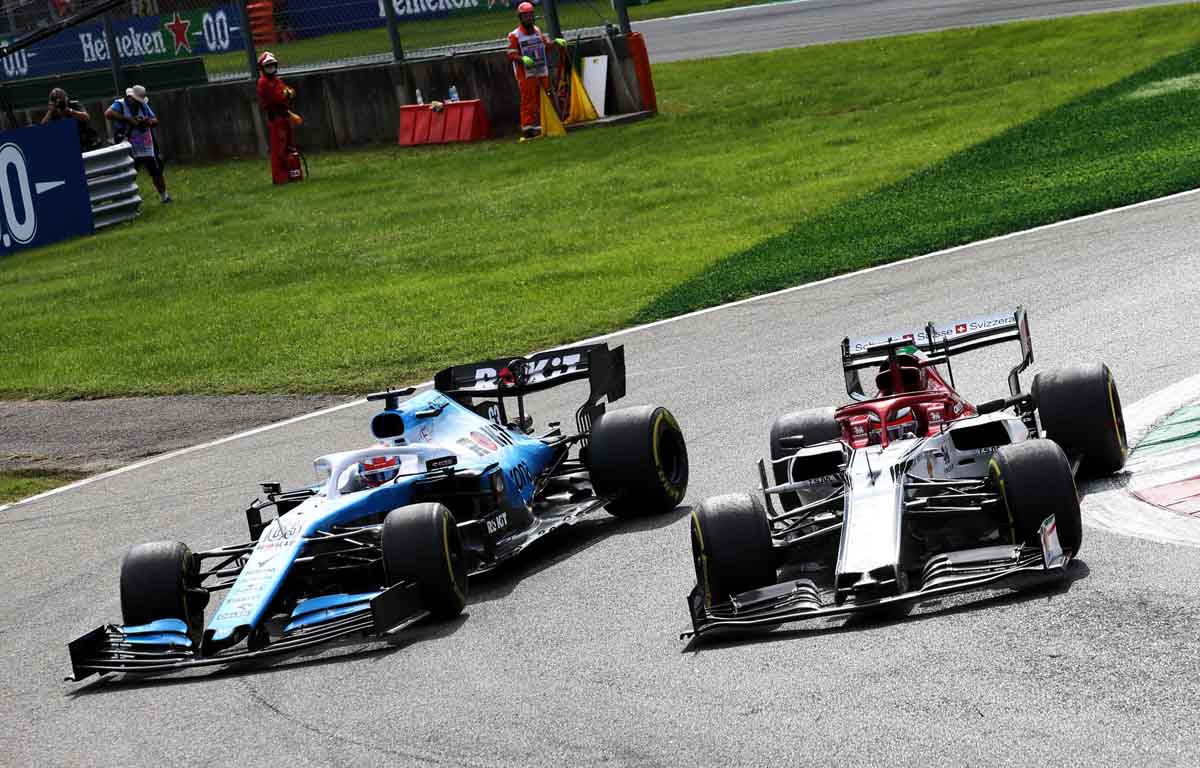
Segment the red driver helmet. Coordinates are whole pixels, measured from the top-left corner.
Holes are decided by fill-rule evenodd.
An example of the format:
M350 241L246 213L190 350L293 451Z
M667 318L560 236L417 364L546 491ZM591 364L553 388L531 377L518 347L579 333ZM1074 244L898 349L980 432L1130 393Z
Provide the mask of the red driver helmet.
M529 14L533 14L535 11L533 4L529 2L523 2L518 5L517 10L519 15L528 13Z
M379 457L371 457L359 463L358 471L366 487L377 487L393 479L398 475L400 464L400 458L395 456L381 456Z
M532 26L534 19L535 10L533 4L529 2L522 2L517 6L518 17L521 24L527 27Z
M882 396L891 396L906 393L922 392L927 387L927 373L918 357L908 354L898 354L895 358L895 364L899 371L900 387L899 391L893 392L891 371L887 362L881 366L876 378L876 384Z

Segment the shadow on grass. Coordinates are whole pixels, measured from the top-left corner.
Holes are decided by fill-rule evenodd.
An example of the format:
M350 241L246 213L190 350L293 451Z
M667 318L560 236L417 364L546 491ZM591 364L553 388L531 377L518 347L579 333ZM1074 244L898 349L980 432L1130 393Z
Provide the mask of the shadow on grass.
M761 293L1185 190L1200 184L1200 84L1193 75L1200 71L1200 47L1161 61L1113 85L1095 91L894 183L848 202L717 263L653 300L635 316L634 322L646 322Z
M1006 588L1002 585L976 593L979 597L943 608L944 598L935 598L880 611L831 618L786 629L770 629L715 632L703 638L692 637L681 652L697 652L738 645L774 642L798 638L862 631L894 624L943 618L954 615L1060 596L1069 592L1074 583L1088 577L1091 571L1084 560L1074 560L1064 576L1036 584ZM925 609L921 614L910 614L917 607Z

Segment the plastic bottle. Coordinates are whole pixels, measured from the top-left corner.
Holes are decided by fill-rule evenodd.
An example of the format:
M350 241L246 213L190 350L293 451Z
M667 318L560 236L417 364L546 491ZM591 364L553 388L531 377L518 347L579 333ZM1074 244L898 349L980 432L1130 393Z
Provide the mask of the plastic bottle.
M420 105L424 104L423 98L419 87L416 91L416 104Z
M460 100L459 95L457 89L455 85L451 85L448 92L448 101L453 102L457 102Z

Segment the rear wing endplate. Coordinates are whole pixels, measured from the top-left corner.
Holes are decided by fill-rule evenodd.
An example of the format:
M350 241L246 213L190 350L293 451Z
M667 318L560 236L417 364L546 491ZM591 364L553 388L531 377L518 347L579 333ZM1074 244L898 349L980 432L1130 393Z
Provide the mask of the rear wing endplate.
M1013 396L1020 394L1019 374L1034 361L1026 311L1018 306L1013 312L986 315L943 323L929 322L922 328L858 337L846 337L842 343L842 363L848 391L852 396L863 395L858 371L869 368L877 368L888 362L901 347L914 347L927 353L932 363L948 363L952 356L998 344L1016 341L1020 344L1023 359L1009 373L1009 386Z

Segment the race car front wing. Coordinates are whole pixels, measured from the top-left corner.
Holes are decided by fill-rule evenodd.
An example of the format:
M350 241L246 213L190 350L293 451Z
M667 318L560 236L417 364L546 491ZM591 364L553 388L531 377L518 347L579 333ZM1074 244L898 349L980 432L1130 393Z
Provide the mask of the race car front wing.
M822 601L823 591L810 579L790 580L732 596L730 601L706 606L703 591L697 584L688 598L693 630L679 635L682 640L722 631L731 631L770 627L789 622L838 616L924 600L944 594L984 588L999 582L1024 578L1037 581L1064 575L1071 558L1060 551L1049 557L1043 547L1031 545L1002 545L939 554L929 559L923 570L920 589L872 599L848 599L841 603Z
M269 644L250 642L239 648L202 656L183 621L178 619L165 619L138 626L104 625L68 644L73 674L65 679L76 683L96 674L120 673L146 675L173 672L192 668L250 662L292 653L337 639L355 635L386 638L429 616L420 602L417 585L413 582L402 582L359 602L350 612L332 612L330 620L318 622L299 622L302 626L285 632L281 638Z

